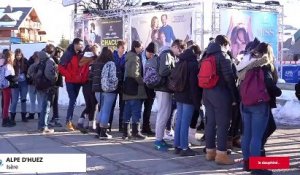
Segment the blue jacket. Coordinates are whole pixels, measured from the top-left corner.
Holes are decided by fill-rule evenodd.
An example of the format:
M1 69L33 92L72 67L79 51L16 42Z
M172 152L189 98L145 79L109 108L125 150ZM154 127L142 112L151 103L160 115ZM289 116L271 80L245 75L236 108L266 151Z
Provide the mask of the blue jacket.
M116 65L117 77L119 81L119 83L123 82L125 69L125 57L126 53L123 54L121 58L119 56L117 51L115 50L113 53L115 65Z
M171 43L172 40L173 42L176 38L173 31L172 27L169 25L165 25L167 26L162 26L159 30L159 31L164 33L166 38L166 42Z

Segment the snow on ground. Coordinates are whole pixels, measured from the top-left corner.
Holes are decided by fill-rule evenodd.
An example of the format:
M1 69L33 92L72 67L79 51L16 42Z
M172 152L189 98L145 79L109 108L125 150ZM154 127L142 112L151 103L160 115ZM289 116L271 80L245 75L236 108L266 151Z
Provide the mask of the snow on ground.
M295 95L295 91L282 90L282 94L278 99L286 101L286 102L283 106L281 105L277 105L277 108L272 110L275 119L277 123L287 125L300 125L300 103L298 99L297 99Z

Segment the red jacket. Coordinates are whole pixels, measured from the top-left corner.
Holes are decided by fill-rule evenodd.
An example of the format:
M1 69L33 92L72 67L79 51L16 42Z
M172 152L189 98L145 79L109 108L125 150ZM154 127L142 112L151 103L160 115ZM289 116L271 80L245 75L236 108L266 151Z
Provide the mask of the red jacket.
M78 55L73 55L69 63L68 62L65 66L60 64L59 63L58 70L59 68L59 73L63 75L65 77L65 81L68 83L74 83L83 84L87 82L88 81L89 69L89 64L86 64L82 66L79 66L79 59Z

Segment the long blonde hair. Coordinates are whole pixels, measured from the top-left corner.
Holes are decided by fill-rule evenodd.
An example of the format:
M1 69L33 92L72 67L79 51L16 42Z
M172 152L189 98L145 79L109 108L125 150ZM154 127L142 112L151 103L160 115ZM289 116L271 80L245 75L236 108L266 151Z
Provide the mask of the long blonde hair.
M276 68L274 64L275 58L273 49L271 45L267 43L263 42L261 43L255 48L254 52L258 54L258 55L262 57L266 57L268 60L270 67L271 65L271 70L274 81L277 82L278 80L278 74Z

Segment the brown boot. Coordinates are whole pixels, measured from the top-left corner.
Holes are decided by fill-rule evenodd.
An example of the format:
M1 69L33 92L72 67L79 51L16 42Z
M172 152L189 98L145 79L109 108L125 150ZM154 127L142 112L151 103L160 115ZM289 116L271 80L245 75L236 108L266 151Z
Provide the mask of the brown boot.
M206 149L206 160L209 161L214 161L216 156L216 149Z
M227 154L227 151L218 151L217 149L216 153L215 162L220 165L230 165L234 164L234 160L230 158Z

